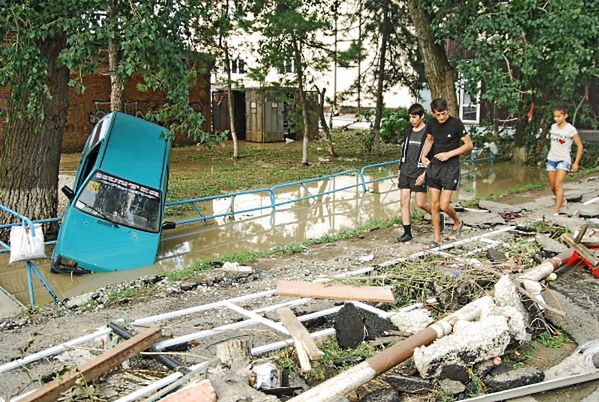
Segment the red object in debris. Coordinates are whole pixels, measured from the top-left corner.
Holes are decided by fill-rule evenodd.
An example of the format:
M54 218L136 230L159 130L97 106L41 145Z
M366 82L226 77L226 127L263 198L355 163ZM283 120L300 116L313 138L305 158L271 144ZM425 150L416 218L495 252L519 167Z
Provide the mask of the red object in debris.
M599 278L599 267L596 267L592 265L589 261L585 259L581 256L575 251L574 250L572 254L566 263L566 265L573 266L571 265L576 265L577 263L582 262L588 267L594 276Z
M199 382L193 383L168 396L160 401L173 402L217 402L217 397L216 393L208 379L205 379Z

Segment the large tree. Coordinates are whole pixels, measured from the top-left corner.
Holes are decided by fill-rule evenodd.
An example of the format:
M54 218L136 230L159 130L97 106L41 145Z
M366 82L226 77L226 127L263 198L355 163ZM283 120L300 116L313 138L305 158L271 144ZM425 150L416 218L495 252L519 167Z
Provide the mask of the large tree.
M111 73L120 80L114 88L118 90L128 78L135 74L141 74L140 90L156 90L166 93L166 102L160 109L150 113L149 117L169 124L171 132L184 131L201 136L202 116L191 108L188 101L189 91L201 60L196 60L189 46L191 42L190 20L194 17L196 1L165 2L161 1L59 0L52 2L25 2L13 0L6 3L0 13L0 87L10 87L10 99L5 118L4 142L0 155L0 199L4 205L34 219L53 217L57 215L57 191L60 154L68 106L69 69L81 77L92 72L105 55L106 49L111 48L118 57L111 65ZM81 79L74 78L70 83L82 91ZM4 214L0 216L0 223L10 222L14 219Z
M406 0L408 11L414 27L424 65L424 69L426 80L430 89L432 98L443 98L447 100L450 114L458 117L458 104L455 89L455 75L454 70L448 59L444 45L447 38L437 34L433 27L433 21L436 15L443 16L446 11L443 6L439 7L434 7L431 2L426 2L419 0Z

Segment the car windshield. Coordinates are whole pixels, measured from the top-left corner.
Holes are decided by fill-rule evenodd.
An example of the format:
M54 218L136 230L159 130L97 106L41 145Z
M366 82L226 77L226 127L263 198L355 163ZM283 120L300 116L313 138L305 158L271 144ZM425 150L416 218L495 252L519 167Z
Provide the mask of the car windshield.
M98 171L88 182L75 203L75 207L89 214L108 220L113 223L151 232L158 232L160 227L159 223L161 199L160 191L144 186Z

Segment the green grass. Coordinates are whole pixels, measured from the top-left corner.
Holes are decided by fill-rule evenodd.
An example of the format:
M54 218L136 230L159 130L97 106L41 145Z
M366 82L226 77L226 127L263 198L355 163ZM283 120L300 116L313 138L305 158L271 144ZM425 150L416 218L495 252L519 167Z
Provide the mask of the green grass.
M555 349L561 348L561 347L570 343L571 341L569 337L564 333L557 331L556 335L553 335L547 332L544 332L539 335L537 341L544 346L548 348Z
M308 179L351 169L360 168L364 165L398 159L400 152L399 146L392 144L383 144L380 156L373 156L366 152L362 145L366 135L365 131L352 130L348 131L336 131L332 132L337 157L328 156L324 142L320 140L311 140L308 153L309 166L301 165L302 148L299 141L291 144L274 143L270 144L263 144L244 142L240 143L240 159L233 161L231 141L209 149L190 147L173 149L171 160L171 180L169 186L168 200L170 201L269 187L276 184Z

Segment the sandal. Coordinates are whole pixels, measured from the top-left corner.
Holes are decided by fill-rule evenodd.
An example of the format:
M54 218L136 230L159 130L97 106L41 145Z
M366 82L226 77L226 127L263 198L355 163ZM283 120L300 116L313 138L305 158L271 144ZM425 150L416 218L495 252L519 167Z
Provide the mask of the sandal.
M460 221L460 223L458 227L456 228L452 228L448 236L448 239L453 240L457 240L460 236L463 226L463 221Z
M433 241L432 242L428 244L425 248L426 250L430 250L439 248L440 246L439 242Z

